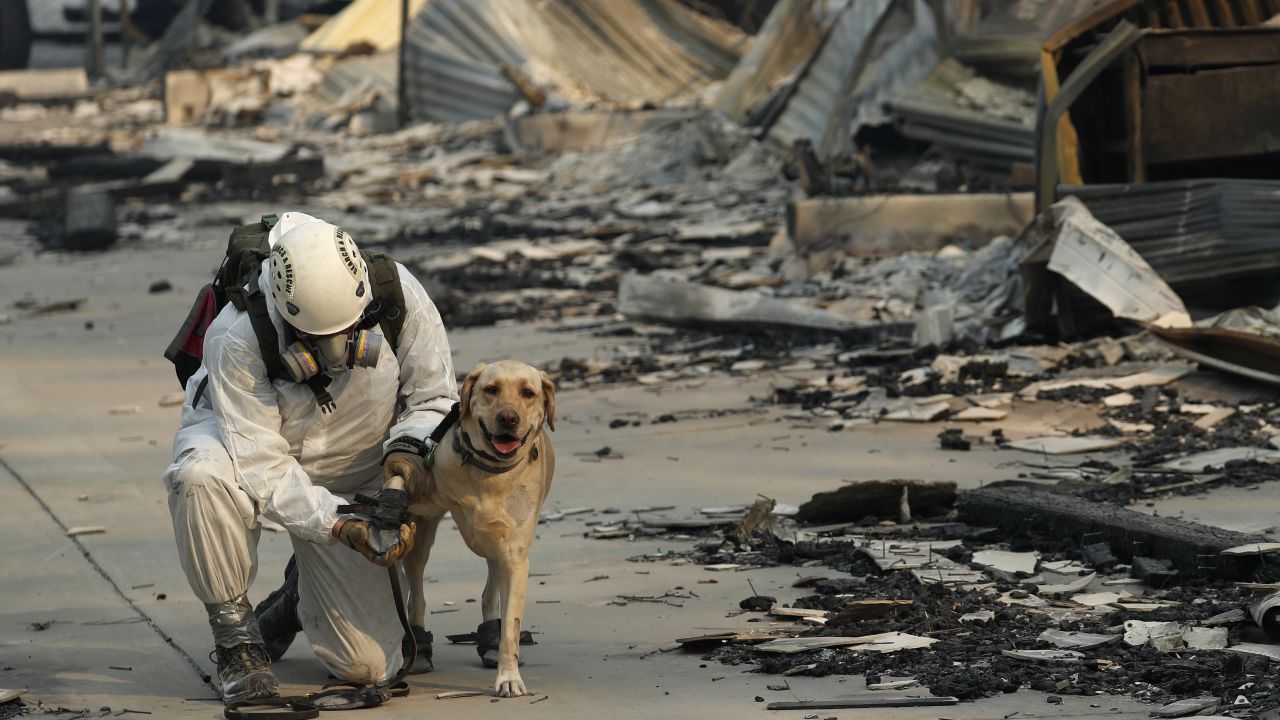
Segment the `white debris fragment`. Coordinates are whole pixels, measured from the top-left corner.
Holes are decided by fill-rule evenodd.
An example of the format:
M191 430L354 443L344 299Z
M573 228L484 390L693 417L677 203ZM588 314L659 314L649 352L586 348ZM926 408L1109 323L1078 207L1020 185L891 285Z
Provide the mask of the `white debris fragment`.
M1036 565L1039 559L1039 554L1035 552L1014 552L995 550L983 550L973 554L971 562L987 567L992 567L1008 573L1023 573L1030 575L1034 573Z

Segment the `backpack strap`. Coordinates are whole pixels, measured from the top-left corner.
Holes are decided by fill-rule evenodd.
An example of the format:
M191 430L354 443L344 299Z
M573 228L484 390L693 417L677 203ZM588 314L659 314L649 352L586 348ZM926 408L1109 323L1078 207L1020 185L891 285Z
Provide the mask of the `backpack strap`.
M259 271L255 270L250 275L245 287L226 288L227 300L240 311L248 314L266 369L269 379L291 379L284 365L279 349L278 334L271 321L265 296L258 284Z
M404 324L405 302L398 269L394 260L387 254L375 252L368 252L361 250L369 271L373 297L369 314L376 317L379 325L393 352L398 350L399 338Z

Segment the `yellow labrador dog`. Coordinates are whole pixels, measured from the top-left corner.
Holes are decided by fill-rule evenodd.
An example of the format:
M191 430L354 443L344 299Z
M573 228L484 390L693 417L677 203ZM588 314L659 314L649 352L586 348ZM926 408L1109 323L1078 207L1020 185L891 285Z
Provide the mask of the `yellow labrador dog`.
M420 627L425 627L424 571L439 522L450 511L468 548L488 561L488 575L482 598L483 622L477 632L478 649L486 666L498 668L494 693L504 698L528 694L519 670L519 643L529 569L528 557L542 505L551 486L555 463L551 441L542 426L554 430L556 405L555 386L545 374L520 361L508 360L478 365L462 382L459 420L436 448L429 492L411 499L410 511L419 523L416 543L404 560L410 587L410 617Z

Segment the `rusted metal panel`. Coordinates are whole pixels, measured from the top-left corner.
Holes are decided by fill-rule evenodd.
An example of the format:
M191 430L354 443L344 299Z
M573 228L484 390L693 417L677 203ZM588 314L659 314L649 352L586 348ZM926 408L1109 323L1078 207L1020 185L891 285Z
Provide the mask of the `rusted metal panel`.
M1211 19L1204 0L1183 0L1186 5L1188 13L1194 27L1205 28L1213 27L1214 23Z
M1166 32L1149 32L1138 46L1147 69L1172 68L1201 68L1215 66L1236 66L1280 63L1280 29L1245 29L1232 31L1222 30Z
M937 62L940 43L934 11L924 0L858 0L849 4L835 20L822 45L804 72L786 106L770 130L770 138L788 145L799 139L809 140L822 157L832 157L848 149L851 136L861 125L882 123L887 117L883 107L885 102L920 80Z
M1139 4L1139 0L1114 0L1116 1L1098 8L1067 23L1047 37L1042 46L1045 51L1053 54L1056 60L1060 51L1070 43L1086 32L1106 22L1118 17L1123 13Z
M1242 156L1280 152L1280 82L1280 69L1274 66L1260 66L1235 69L1204 71L1189 75L1160 75L1148 77L1143 107L1145 138L1145 154L1150 164Z
M1239 26L1236 15L1229 0L1214 0L1214 10L1218 26L1228 28Z
M1132 183L1146 182L1147 176L1143 146L1142 91L1142 73L1140 53L1132 51L1125 53L1123 71L1124 100L1126 131L1129 153L1128 181Z
M1238 0L1237 4L1246 25L1259 25L1266 19L1260 6L1260 0Z
M824 28L817 6L806 0L783 0L773 8L760 31L739 62L724 82L716 100L716 105L732 117L741 118L749 108L766 97L776 83L797 70L817 50Z
M1178 329L1149 327L1152 334L1169 344L1174 351L1185 357L1221 370L1264 382L1280 385L1280 375L1276 372L1280 365L1280 340L1225 328L1209 327L1182 328Z

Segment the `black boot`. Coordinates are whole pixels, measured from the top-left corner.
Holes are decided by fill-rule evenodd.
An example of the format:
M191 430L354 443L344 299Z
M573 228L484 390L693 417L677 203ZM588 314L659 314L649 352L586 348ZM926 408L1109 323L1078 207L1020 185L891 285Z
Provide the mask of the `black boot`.
M261 632L265 648L271 662L280 660L292 643L296 635L302 629L297 613L298 599L298 572L295 557L291 557L286 567L284 584L270 594L254 610Z
M214 653L221 690L222 699L228 704L277 696L279 691L278 682L270 668L266 650L262 645L254 643L242 643L231 648L216 647Z
M414 662L406 674L422 674L434 671L432 655L433 634L422 626L411 626L416 644L416 650ZM409 639L407 635L402 642L402 651L407 658L409 651Z

